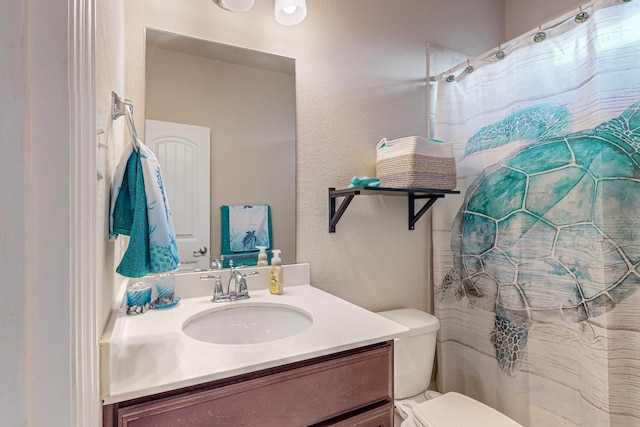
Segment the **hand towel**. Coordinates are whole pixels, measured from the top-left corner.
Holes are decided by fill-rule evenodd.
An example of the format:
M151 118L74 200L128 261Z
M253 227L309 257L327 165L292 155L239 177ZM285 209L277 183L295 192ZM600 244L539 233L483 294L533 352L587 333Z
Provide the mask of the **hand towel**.
M351 181L351 182L347 188L366 187L379 187L380 185L380 181L376 178L364 177L360 177L354 176Z
M141 277L145 275L173 271L179 267L178 251L170 209L161 175L160 165L152 151L139 141L134 151L133 144L127 144L115 173L112 189L109 236L113 237L118 234L129 235L130 239L127 249L116 271L125 277Z
M257 246L265 246L270 249L272 245L270 213L270 207L267 205L259 205L255 206L246 205L242 206L221 206L222 228L222 240L221 245L222 253L253 251L257 250Z

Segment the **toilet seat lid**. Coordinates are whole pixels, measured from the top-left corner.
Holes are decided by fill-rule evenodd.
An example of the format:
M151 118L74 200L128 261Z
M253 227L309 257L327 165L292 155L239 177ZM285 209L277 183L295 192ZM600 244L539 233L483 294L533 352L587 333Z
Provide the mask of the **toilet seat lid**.
M443 395L414 406L413 411L415 418L425 427L466 427L470 426L479 427L523 427L505 415L486 405L467 396L454 392L450 392Z

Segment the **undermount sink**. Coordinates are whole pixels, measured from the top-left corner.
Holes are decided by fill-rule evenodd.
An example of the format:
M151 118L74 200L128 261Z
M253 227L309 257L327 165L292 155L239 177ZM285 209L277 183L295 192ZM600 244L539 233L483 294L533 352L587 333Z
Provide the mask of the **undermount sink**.
M289 337L305 331L312 325L313 321L310 315L292 306L276 304L248 304L235 305L231 304L222 308L198 314L186 320L182 327L184 333L194 339L216 344L250 344L267 342Z

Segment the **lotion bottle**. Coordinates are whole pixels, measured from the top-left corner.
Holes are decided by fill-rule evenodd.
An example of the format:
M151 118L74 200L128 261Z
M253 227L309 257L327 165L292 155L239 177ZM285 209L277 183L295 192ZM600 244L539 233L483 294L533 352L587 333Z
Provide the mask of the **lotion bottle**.
M280 250L273 249L273 256L271 261L269 289L271 294L280 295L283 293L283 271L282 262L280 256Z
M268 260L266 252L266 247L264 246L256 246L259 250L257 266L260 267L268 266Z

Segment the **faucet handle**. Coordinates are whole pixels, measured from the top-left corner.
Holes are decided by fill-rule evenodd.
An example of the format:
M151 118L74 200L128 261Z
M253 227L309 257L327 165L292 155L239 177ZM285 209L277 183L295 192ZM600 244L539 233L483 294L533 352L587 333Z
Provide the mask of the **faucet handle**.
M244 277L242 277L239 281L238 291L237 294L237 298L238 300L243 299L247 299L250 297L246 283L246 281Z
M214 290L212 300L214 302L223 302L227 300L227 298L223 290L221 276L219 275L215 275L214 277L215 281Z
M260 274L257 270L252 272L244 273L238 273L239 279L239 283L237 297L239 299L246 299L250 298L247 286L246 279L247 276L252 276Z
M222 281L220 275L201 275L200 278L202 280L209 280L214 279L215 281L213 294L212 301L215 302L223 302L227 299L222 287Z

